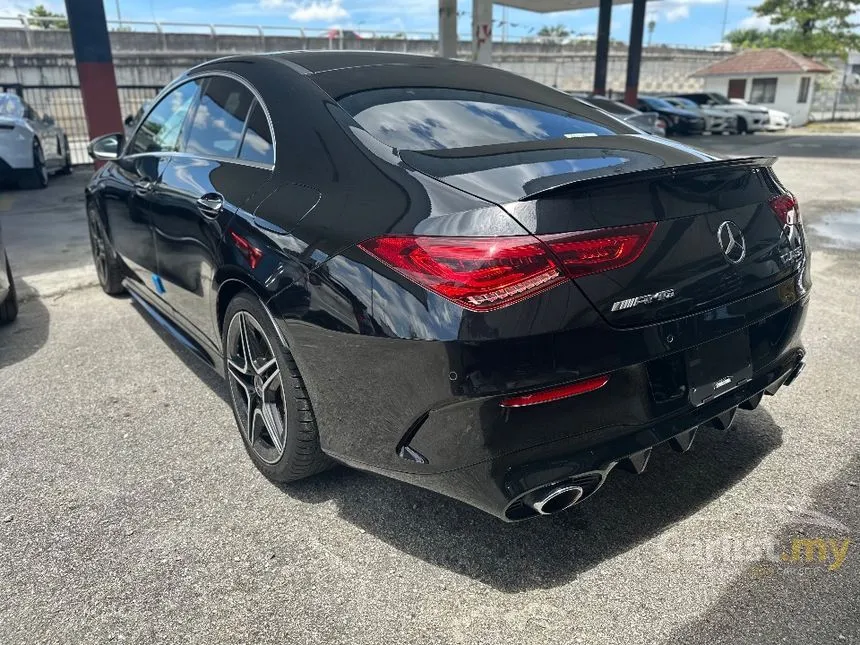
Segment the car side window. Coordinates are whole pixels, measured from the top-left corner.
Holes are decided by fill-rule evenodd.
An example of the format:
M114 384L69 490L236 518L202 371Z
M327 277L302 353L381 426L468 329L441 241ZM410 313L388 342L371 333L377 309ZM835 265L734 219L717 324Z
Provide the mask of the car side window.
M274 152L272 136L264 109L256 100L251 109L251 113L248 119L246 128L239 155L240 159L272 165L274 164Z
M185 150L192 154L231 158L237 156L241 142L246 118L254 98L250 90L237 81L226 77L216 76L209 79L192 121Z
M148 115L137 131L128 149L128 154L133 154L178 151L179 139L183 124L195 97L199 86L198 82L191 81L176 88L164 97Z

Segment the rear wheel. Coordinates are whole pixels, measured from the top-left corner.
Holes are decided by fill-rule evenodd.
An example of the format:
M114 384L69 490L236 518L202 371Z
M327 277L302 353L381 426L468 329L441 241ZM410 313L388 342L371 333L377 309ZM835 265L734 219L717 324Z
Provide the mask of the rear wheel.
M45 188L48 184L48 172L45 163L44 153L38 140L34 137L33 144L33 169L29 171L19 182L22 188L31 189L40 189Z
M58 172L58 174L63 175L70 175L72 172L72 162L68 139L66 135L63 135L63 145L65 153L64 158L64 164Z
M10 267L9 262L7 257L5 269L7 276L9 287L6 297L0 305L0 324L6 324L12 322L17 317L18 311L18 306L15 286Z
M124 274L120 261L106 236L105 231L93 206L89 206L87 215L92 254L97 275L102 288L108 295L118 295L124 292L122 281Z
M317 428L310 401L292 355L280 342L267 312L254 294L243 292L233 298L227 308L222 339L225 371L229 385L233 411L247 452L258 469L269 479L276 482L291 482L311 475L330 467L331 461L321 450Z

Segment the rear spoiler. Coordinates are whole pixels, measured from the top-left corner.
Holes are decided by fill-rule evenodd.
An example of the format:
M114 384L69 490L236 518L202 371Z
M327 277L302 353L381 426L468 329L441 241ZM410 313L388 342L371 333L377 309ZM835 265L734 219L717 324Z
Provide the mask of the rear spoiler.
M603 186L627 183L634 181L651 179L663 177L673 177L706 171L725 169L767 167L772 166L778 158L771 156L755 156L729 159L687 163L682 165L655 168L623 173L608 173L604 175L588 177L580 180L567 181L532 192L521 198L517 201L528 201L547 196L574 186L578 188L591 186L597 184Z

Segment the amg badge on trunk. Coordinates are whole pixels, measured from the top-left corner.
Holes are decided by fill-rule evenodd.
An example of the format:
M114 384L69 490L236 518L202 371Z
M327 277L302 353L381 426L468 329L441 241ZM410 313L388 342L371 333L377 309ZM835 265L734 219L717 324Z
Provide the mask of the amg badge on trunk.
M674 289L668 289L651 294L642 295L613 303L611 311L616 311L628 309L644 304L649 304L653 302L667 300L673 298L675 295Z

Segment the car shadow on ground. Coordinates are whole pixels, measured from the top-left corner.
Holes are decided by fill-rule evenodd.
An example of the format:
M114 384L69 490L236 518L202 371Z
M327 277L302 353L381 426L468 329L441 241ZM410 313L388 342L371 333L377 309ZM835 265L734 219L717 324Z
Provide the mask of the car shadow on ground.
M739 414L735 426L727 431L708 429L700 432L690 452L681 455L662 445L654 451L646 471L638 477L616 469L609 477L606 485L593 497L569 512L510 525L464 504L406 484L339 467L310 479L281 487L286 494L311 504L334 500L341 517L404 552L432 564L472 578L507 593L562 585L602 562L662 533L670 525L690 516L738 482L781 443L782 431L763 408Z
M146 311L131 298L125 295L129 302L138 312L147 324L186 366L191 371L226 403L231 404L229 389L225 380L210 366L184 346L165 329Z
M860 456L856 455L831 481L816 488L806 509L807 513L784 525L775 537L779 561L754 561L726 587L719 599L692 621L675 632L665 642L693 645L729 642L741 644L781 643L860 643L860 614L857 610L860 593L860 558L855 537L860 525ZM819 549L812 549L810 561L804 547L797 562L793 556L794 540L815 538L836 542L846 549L846 556L838 569L830 546L823 562ZM712 561L704 566L720 566ZM804 482L797 482L802 490Z
M19 311L17 319L11 323L0 326L0 369L24 360L41 349L48 340L50 319L49 311L40 298L32 297L23 302L19 302ZM20 298L20 294L32 293L32 289L23 279L15 278L16 288Z

